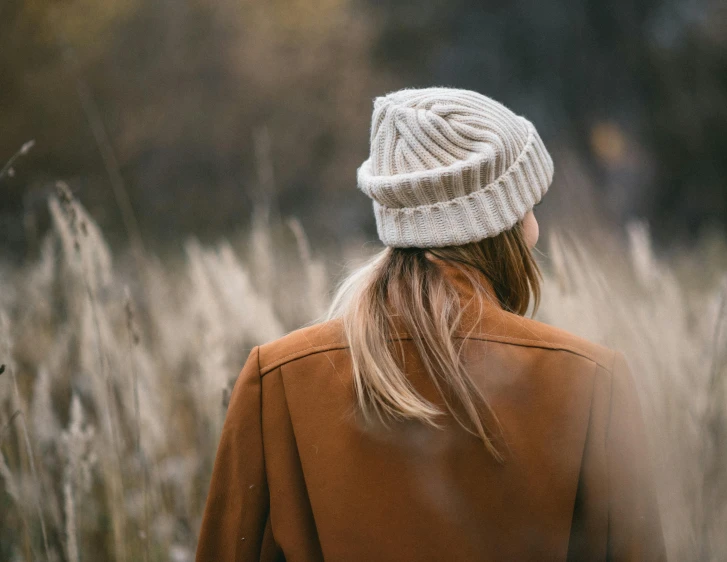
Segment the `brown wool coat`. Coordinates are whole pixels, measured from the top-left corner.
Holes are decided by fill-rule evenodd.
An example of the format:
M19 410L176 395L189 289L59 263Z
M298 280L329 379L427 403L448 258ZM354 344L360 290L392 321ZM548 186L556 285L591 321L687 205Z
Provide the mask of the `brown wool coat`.
M503 429L497 445L507 459L500 465L486 452L481 442L456 424L448 412L446 430L435 430L413 422L399 424L390 430L365 428L356 412L350 356L338 321L317 324L253 349L234 387L216 458L197 551L197 562L264 562L563 561L662 561L666 556L643 423L632 377L623 355L544 324L506 312L492 302L484 315L465 319L464 331L474 330L465 340L464 355L468 371L489 399ZM444 403L423 372L411 341L402 333L407 373L422 395L444 408ZM447 268L447 275L466 299L469 288L460 273Z

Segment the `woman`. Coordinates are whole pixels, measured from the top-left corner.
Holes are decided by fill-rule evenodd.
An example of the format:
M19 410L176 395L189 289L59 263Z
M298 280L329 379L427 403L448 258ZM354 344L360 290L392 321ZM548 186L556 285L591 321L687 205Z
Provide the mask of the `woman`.
M387 248L342 284L328 320L253 349L234 388L217 455L197 552L197 561L424 561L665 560L664 544L638 400L624 355L524 317L531 303L538 308L540 273L531 253L539 234L533 210L552 182L553 163L533 124L491 99L472 91L446 88L404 89L375 99L368 158L358 170L358 187L372 199L379 236Z

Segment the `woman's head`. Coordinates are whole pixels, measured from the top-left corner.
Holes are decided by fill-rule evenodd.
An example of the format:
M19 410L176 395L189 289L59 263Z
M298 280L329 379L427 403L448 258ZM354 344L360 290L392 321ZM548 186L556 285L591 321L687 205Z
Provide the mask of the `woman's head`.
M536 310L540 295L540 272L531 252L538 238L538 226L532 210L547 190L553 175L553 163L533 125L495 101L475 92L446 88L404 89L375 99L371 130L371 154L358 170L358 187L372 198L379 236L387 247L343 283L335 299L329 316L342 318L353 361L353 379L359 405L365 420L415 419L439 428L436 418L443 413L417 393L408 380L392 342L399 329L409 333L433 384L445 395L453 395L466 414L464 420L447 400L448 409L464 429L480 437L494 458L501 458L484 426L487 415L496 420L479 388L468 377L460 355L462 341L458 334L465 306L482 306L492 292L504 310L524 316L532 300ZM463 303L453 284L449 282L438 261L456 266L474 287L475 302Z

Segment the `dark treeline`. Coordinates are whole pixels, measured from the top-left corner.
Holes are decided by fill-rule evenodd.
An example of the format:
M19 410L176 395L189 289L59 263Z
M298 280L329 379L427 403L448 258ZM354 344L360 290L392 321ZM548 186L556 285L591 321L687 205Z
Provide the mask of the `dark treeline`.
M447 85L471 88L498 99L535 122L556 158L557 174L550 215L565 215L574 201L620 220L633 215L648 218L659 241L688 240L712 225L727 225L727 48L727 15L723 2L704 0L678 2L639 0L482 3L471 0L430 0L414 2L203 0L145 2L129 0L40 2L1 0L0 13L0 166L31 138L37 142L29 154L15 161L14 174L0 179L0 234L4 253L20 256L32 250L47 220L44 200L57 179L69 182L115 244L122 244L137 227L148 244L170 244L191 232L211 239L245 225L255 205L271 206L283 215L298 215L313 237L371 237L374 228L368 200L355 191L355 169L366 156L372 97L403 86Z

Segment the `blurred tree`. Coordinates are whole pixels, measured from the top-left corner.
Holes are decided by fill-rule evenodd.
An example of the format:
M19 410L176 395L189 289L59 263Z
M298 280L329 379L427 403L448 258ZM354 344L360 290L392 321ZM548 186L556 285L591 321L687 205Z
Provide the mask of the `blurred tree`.
M190 231L212 238L246 223L254 203L274 203L286 214L295 212L319 234L340 232L366 223L369 203L362 194L358 205L346 205L355 194L353 170L366 155L371 98L386 87L386 74L372 72L369 51L372 38L370 22L345 0L324 0L313 9L308 2L261 2L232 0L138 3L116 0L118 9L77 0L46 3L9 0L0 19L0 66L8 87L2 89L0 154L12 154L28 137L37 139L36 147L14 178L4 184L0 204L0 224L17 247L22 244L22 216L41 209L48 179L68 178L116 243L124 240L121 218L111 195L109 162L101 158L105 147L111 150L144 234L150 239L175 242ZM260 159L270 160L274 181L260 188ZM255 139L261 129L268 132L268 154L255 153ZM322 205L339 207L341 212L313 221ZM102 147L92 128L103 128L111 146ZM85 90L97 112L89 111L78 88Z

